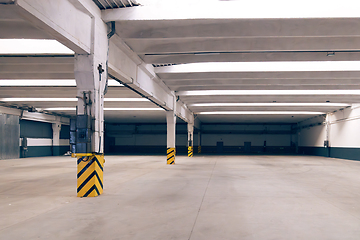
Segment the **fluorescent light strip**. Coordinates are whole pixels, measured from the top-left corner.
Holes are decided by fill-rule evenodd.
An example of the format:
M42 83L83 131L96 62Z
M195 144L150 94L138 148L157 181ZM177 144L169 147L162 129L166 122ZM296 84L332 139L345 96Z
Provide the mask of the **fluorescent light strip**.
M18 86L29 87L37 86L39 87L48 86L76 86L76 81L72 79L47 79L49 80L43 79L24 79L20 80L16 79L17 80L0 80L0 86L5 86L14 87Z
M9 102L75 102L79 100L76 98L0 98L0 101Z
M164 111L164 109L160 108L104 108L105 111Z
M317 1L305 0L301 1L301 4L290 3L285 0L275 0L271 1L265 0L254 0L250 1L238 0L226 0L221 1L217 0L196 0L198 1L189 0L184 1L173 0L142 1L143 6L132 14L122 14L126 16L118 15L125 20L129 19L142 20L161 20L194 19L256 19L273 18L277 19L286 18L358 18L359 14L354 1L347 0L339 2L335 1L315 0Z
M215 111L213 112L197 112L197 114L210 115L318 115L325 114L325 112L318 112L298 111Z
M74 51L73 51L62 44L55 40L43 39L0 39L0 54L70 54L74 54Z
M273 106L277 107L290 106L297 106L302 107L302 106L306 107L310 106L329 107L333 107L331 106L338 107L343 107L350 106L350 104L336 103L199 103L197 104L190 104L187 106L202 107L262 107Z
M75 79L20 79L22 80L17 79L11 80L13 79L3 79L5 80L0 80L0 86L6 86L13 87L11 86L17 87L15 86L30 87L37 87L35 86L41 87L54 86L75 87L76 83ZM123 86L123 85L116 81L112 79L108 79L108 86L111 87L119 87Z
M164 109L160 108L104 108L105 111L164 111ZM77 109L73 107L57 107L55 108L39 108L39 110L52 111L74 111Z
M151 101L145 98L104 98L104 101L109 102L148 102Z
M0 101L9 102L76 102L79 100L76 98L0 98ZM148 99L144 98L105 98L104 101L107 102L145 102L149 101Z
M209 73L218 72L233 72L237 73L246 72L312 72L323 72L346 71L360 71L360 61L283 61L281 62L210 62L192 63L175 65L158 68L155 70L159 73L196 73L211 72Z
M60 107L56 108L38 108L36 109L41 111L43 110L48 111L76 111L76 108L74 107Z
M360 90L195 90L193 91L181 91L177 92L177 95L182 96L198 96L221 95L360 95Z

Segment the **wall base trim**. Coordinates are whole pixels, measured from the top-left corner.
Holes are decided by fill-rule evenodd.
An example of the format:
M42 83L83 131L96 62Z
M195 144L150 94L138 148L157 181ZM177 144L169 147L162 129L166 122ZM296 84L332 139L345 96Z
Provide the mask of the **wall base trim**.
M353 148L333 147L326 148L322 147L299 147L299 154L311 155L320 156L343 159L354 160L360 161L360 148Z

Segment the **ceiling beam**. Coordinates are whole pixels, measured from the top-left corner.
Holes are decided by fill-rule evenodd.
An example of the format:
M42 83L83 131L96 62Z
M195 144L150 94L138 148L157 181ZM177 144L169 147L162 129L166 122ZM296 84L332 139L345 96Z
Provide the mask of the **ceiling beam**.
M27 120L43 122L52 123L56 123L60 122L61 124L68 125L70 124L70 118L66 117L52 115L43 113L35 112L29 112L25 110L15 109L17 108L11 108L0 106L0 113L9 114L13 115L18 116L23 120Z
M194 120L193 113L181 102L176 102L175 93L168 88L164 83L156 74L152 66L143 62L119 37L116 35L111 38L109 56L109 73L115 78L121 81L124 85L129 87L168 111L174 110L177 116L187 122L193 122Z
M250 37L204 38L171 38L165 39L161 38L149 39L123 39L133 50L139 54L158 54L183 53L222 52L244 52L248 51L252 52L277 51L356 51L360 50L360 36L352 37L345 36L343 37L310 37L305 36L301 37Z
M360 61L360 52L336 52L331 56L327 56L329 51L315 52L308 51L306 52L296 52L292 51L282 52L219 52L210 51L212 52L190 53L173 53L169 54L165 53L145 54L140 54L140 56L146 63L157 64L164 64L173 63L177 64L184 63L211 62L247 62L270 61Z
M55 5L50 1L22 0L17 0L14 6L16 5L15 14L21 18L49 35L77 53L82 54L91 54L92 44L91 34L94 22L93 18L94 14L100 16L101 12L93 2L88 0L58 0ZM72 13L70 14L63 14L65 13Z

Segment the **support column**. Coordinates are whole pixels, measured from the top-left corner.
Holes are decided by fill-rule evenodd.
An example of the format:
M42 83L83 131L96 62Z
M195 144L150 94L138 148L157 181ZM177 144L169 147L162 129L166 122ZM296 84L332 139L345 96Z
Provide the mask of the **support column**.
M77 182L77 197L94 197L103 193L103 167L105 162L103 153L104 139L104 92L107 80L107 71L106 67L108 47L107 26L101 19L93 18L92 27L93 28L91 54L75 54L75 76L77 87L77 95L78 101L77 110L76 133L76 154L78 167Z
M330 125L331 127L330 122L330 115L331 114L327 113L325 119L326 134L324 143L324 147L325 147L327 151L326 150L327 154L327 157L330 157Z
M201 153L201 133L199 129L198 136L198 153Z
M61 123L52 123L53 136L52 143L52 150L53 156L59 156L60 154L60 139Z
M175 164L175 158L176 150L175 152L176 134L176 119L175 112L173 111L168 111L166 112L167 126L167 164Z
M187 124L188 134L188 157L193 157L193 137L194 125L193 123L189 123Z

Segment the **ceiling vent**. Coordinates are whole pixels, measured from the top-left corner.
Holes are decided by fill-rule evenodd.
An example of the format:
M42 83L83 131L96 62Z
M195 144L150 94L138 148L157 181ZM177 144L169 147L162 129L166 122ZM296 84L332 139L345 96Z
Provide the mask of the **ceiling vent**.
M109 9L124 8L128 7L139 6L140 4L135 0L93 0L94 3L102 10Z

